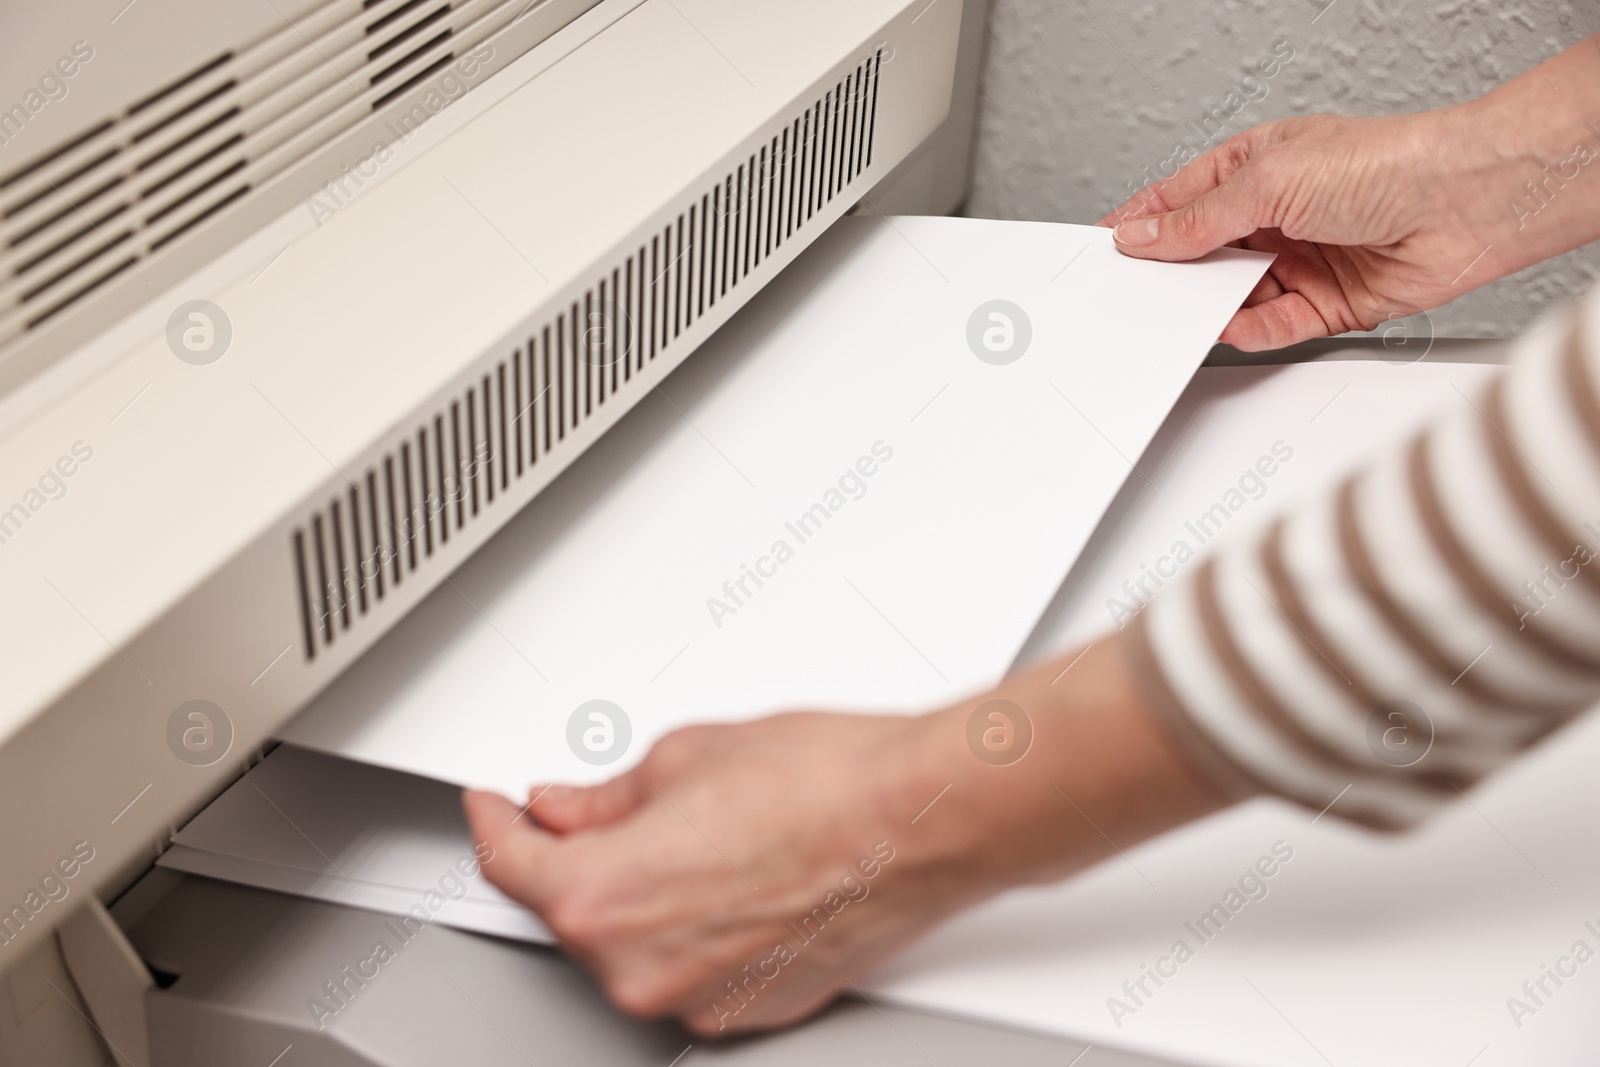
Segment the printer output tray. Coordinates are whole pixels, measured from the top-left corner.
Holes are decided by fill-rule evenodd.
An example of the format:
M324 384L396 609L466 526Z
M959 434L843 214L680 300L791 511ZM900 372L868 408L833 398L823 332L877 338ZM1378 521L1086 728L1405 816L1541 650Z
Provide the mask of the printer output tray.
M278 1067L436 1067L440 1064L471 1064L475 1067L670 1067L791 1067L844 1061L881 1067L961 1067L1002 1063L1016 1067L1162 1067L1158 1062L1051 1037L854 999L842 1000L813 1021L773 1034L724 1042L694 1038L670 1024L635 1021L611 1008L587 975L553 949L401 920L391 916L158 869L132 890L118 908L131 941L158 978L146 997L152 1067L211 1067L219 1063L256 1063Z

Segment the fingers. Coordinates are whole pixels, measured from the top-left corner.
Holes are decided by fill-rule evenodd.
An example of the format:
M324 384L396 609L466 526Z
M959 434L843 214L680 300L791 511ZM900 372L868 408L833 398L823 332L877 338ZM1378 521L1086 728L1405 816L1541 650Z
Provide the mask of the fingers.
M1260 280L1243 303L1243 307L1251 307L1282 295L1286 290L1269 269Z
M614 824L635 812L649 796L649 786L635 769L601 784L585 787L555 785L531 790L529 811L541 826L554 833L562 835Z
M1118 224L1113 231L1119 250L1132 257L1167 261L1180 261L1196 259L1264 228L1278 225L1272 206L1252 185L1246 171L1241 171L1179 209L1126 220Z
M1239 310L1218 339L1243 351L1253 352L1279 348L1297 342L1330 335L1331 331L1326 321L1313 304L1298 292L1289 292Z
M1124 220L1171 210L1175 205L1167 203L1160 195L1159 190L1164 183L1158 182L1139 191L1112 211L1097 221L1095 225L1103 227L1114 227Z
M1221 148L1207 153L1179 170L1172 177L1159 180L1141 190L1096 224L1114 227L1127 220L1167 213L1184 207L1203 194L1212 190L1234 169L1221 165Z
M1183 166L1169 178L1159 179L1137 193L1096 224L1113 227L1126 220L1170 212L1183 208L1228 180L1262 149L1280 136L1282 131L1277 123L1265 123L1238 134Z
M537 910L556 891L556 876L564 869L554 856L560 842L521 816L522 810L511 800L487 791L464 790L463 807L474 842L478 843L483 873L492 884L523 905Z
M530 811L541 826L557 834L567 834L612 825L635 813L656 795L652 781L671 780L700 758L719 731L716 727L680 727L659 739L639 766L604 783L586 787L560 786L537 787L530 792Z

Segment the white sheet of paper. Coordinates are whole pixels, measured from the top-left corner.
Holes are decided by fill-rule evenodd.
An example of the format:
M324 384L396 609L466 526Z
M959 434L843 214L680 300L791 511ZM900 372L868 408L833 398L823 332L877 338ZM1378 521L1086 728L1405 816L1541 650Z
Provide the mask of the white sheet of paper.
M549 942L545 926L479 876L472 841L461 809L459 788L442 782L285 745L280 745L183 827L157 862L160 866L320 900L400 914L421 905L430 921L505 937Z
M923 709L997 681L1222 326L1265 269L1267 257L1228 249L1197 264L1155 264L1120 256L1105 229L1036 223L900 218L840 223L284 730L283 737L303 746L449 781L521 792L531 781L603 779L634 762L657 736L684 722L744 718L788 707ZM592 699L613 701L631 721L631 743L611 740L612 763L592 766L568 746L569 716ZM1025 353L1005 366L979 358L967 339L993 329L989 341ZM994 299L1017 305L1005 321L974 313Z
M1600 716L1588 717L1415 834L1383 837L1276 802L1251 803L1150 843L1059 886L1013 892L954 920L861 983L879 997L922 1008L961 1013L1197 1063L1249 1067L1467 1067L1594 1064L1594 1020L1600 1017L1600 956L1579 966L1536 1005L1522 988L1581 942L1600 953L1600 775ZM1106 601L1181 538L1195 539L1185 525L1211 506L1278 440L1294 450L1257 498L1229 520L1228 534L1256 525L1442 409L1463 406L1494 370L1486 366L1331 362L1280 368L1204 368L1139 466L1157 487L1131 478L1027 649L1030 658L1060 653L1112 624ZM1213 940L1202 944L1188 928L1280 840L1295 852L1267 883L1268 896L1245 906ZM1196 953L1137 1004L1123 988L1183 939ZM1114 996L1136 1009L1115 1021L1107 1001ZM1507 999L1515 996L1536 1010L1514 1019Z

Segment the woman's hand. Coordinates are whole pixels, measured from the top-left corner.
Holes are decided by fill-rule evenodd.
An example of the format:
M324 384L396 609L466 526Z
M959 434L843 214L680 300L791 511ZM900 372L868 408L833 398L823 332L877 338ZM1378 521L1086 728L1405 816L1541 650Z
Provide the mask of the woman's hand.
M636 768L598 787L533 789L530 819L512 820L521 806L491 794L468 793L464 802L475 836L495 847L495 859L483 868L490 881L541 916L568 952L589 967L618 1007L641 1017L674 1016L704 1035L782 1024L812 1013L836 995L843 982L968 898L931 874L925 849L908 847L918 807L930 801L911 786L925 725L921 719L800 713L742 724L689 727L662 738Z
M1225 803L1175 754L1111 640L1092 649L1065 674L1066 660L1019 676L995 694L920 717L786 714L744 724L691 727L663 737L636 768L598 787L532 789L529 808L489 793L468 792L464 804L474 836L495 849L483 870L493 884L540 915L619 1007L641 1017L676 1017L697 1034L716 1035L786 1024L820 1009L866 969L954 911L1015 884L1059 878L1105 857L1138 841ZM991 699L1004 699L1032 724L1032 741L1013 762L969 739L973 709ZM1002 721L979 716L991 742L1026 737L1017 713Z
M1276 262L1221 335L1222 341L1251 352L1351 330L1380 328L1384 322L1441 305L1462 293L1600 236L1600 127L1587 124L1582 102L1600 90L1600 38L1591 38L1476 102L1416 115L1360 119L1320 115L1266 123L1237 135L1131 199L1100 222L1114 227L1120 250L1138 258L1186 261L1228 245L1276 253Z
M1380 326L1382 322L1441 304L1459 291L1457 278L1487 244L1459 212L1451 189L1460 168L1440 113L1393 118L1353 119L1319 116L1267 123L1237 135L1123 205L1101 223L1114 225L1118 247L1129 256L1166 260L1189 260L1228 245L1275 253L1278 257L1220 339L1246 351L1276 348L1299 340ZM1481 265L1473 284L1488 280L1494 265Z

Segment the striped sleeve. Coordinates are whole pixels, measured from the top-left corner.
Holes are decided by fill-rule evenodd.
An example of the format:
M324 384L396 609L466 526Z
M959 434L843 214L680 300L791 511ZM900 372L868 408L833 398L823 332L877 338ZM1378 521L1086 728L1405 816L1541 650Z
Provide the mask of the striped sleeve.
M1237 797L1269 792L1371 826L1394 829L1415 824L1600 699L1600 300L1592 299L1542 320L1517 343L1512 364L1484 392L1396 450L1282 517L1257 536L1233 542L1151 603L1129 628L1128 643L1155 709L1198 767Z

